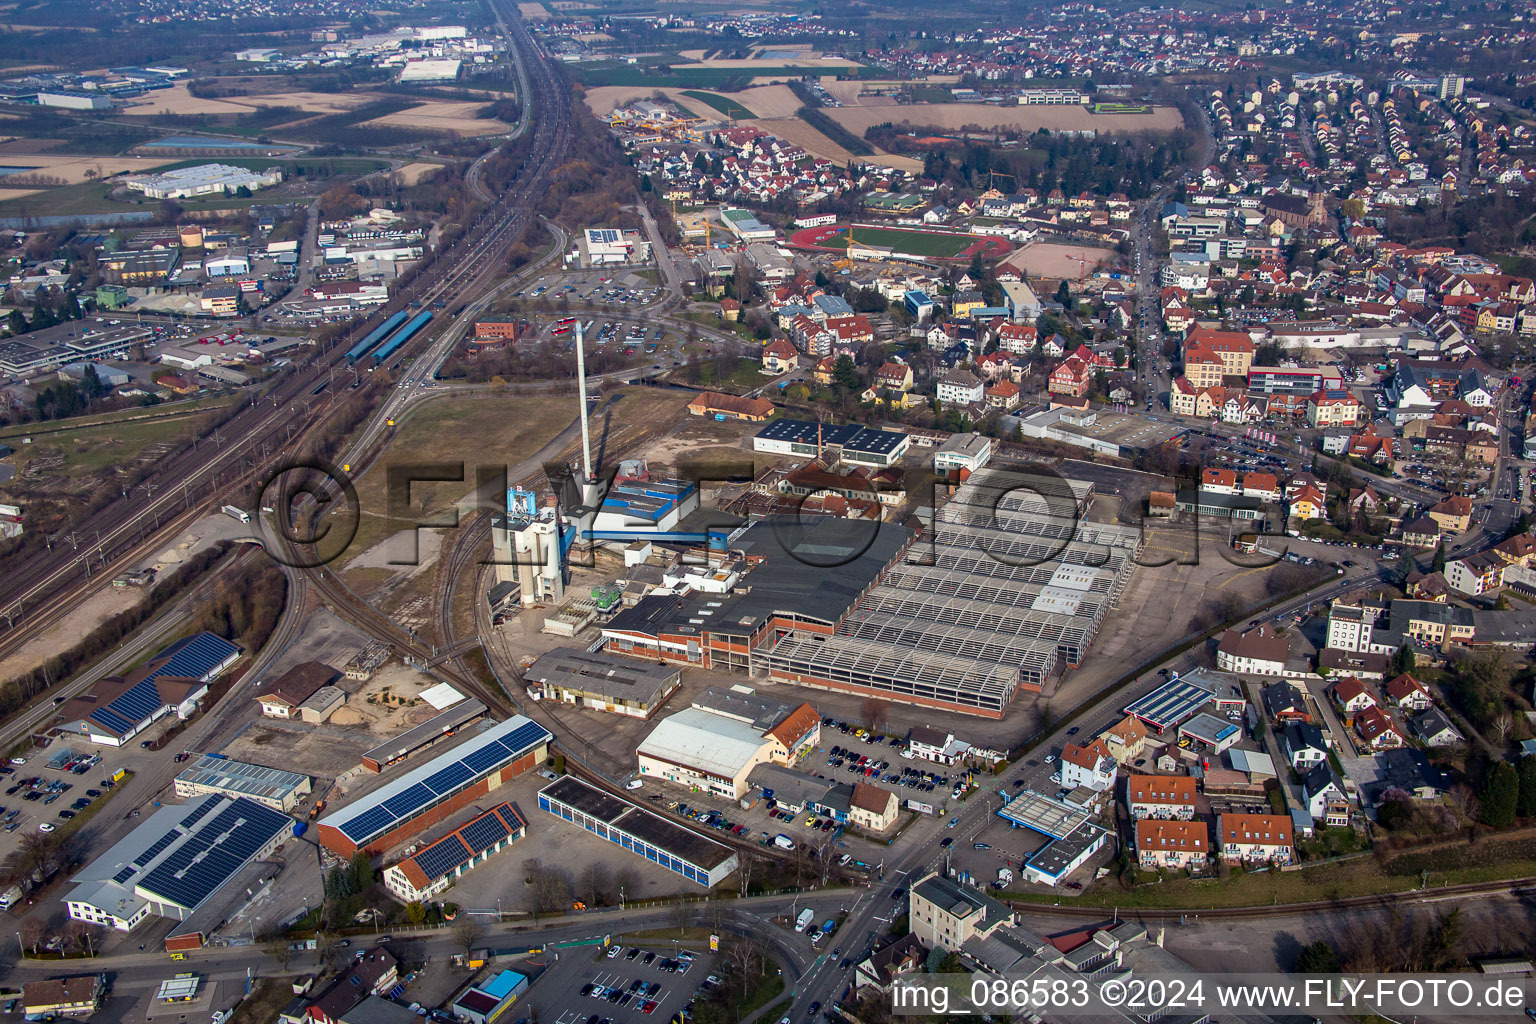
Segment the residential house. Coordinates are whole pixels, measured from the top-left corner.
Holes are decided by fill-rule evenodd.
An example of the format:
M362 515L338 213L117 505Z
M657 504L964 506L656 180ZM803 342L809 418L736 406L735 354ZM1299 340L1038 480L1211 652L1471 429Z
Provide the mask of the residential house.
M1278 724L1293 722L1311 722L1311 716L1300 687L1288 682L1278 682L1264 686L1260 691L1260 699L1267 717Z
M1106 748L1118 764L1129 764L1143 755L1149 735L1147 727L1138 719L1127 715L1124 719L1099 734L1098 739L1104 742Z
M1356 732L1370 749L1375 750L1393 749L1404 745L1406 740L1399 728L1389 715L1377 706L1369 706L1355 713L1353 722Z
M872 833L885 833L897 822L899 802L893 791L855 781L849 804L848 820L854 826Z
M1331 689L1332 698L1336 706L1347 714L1353 714L1369 708L1380 708L1380 702L1368 686L1357 678L1350 676L1337 681Z
M1324 389L1315 393L1307 399L1306 414L1308 425L1315 428L1357 425L1359 421L1362 406L1350 391L1342 389Z
M1298 771L1304 771L1313 765L1327 761L1329 752L1324 734L1318 726L1303 722L1289 722L1280 734L1280 744L1288 763Z
M1254 864L1258 863L1279 864L1291 863L1293 856L1292 822L1289 816L1269 814L1228 814L1218 815L1217 824L1220 857L1228 863Z
M1101 793L1112 785L1115 776L1116 764L1105 743L1097 738L1086 745L1065 744L1061 759L1061 784L1070 789L1081 785Z
M874 951L855 965L854 985L858 990L871 989L887 994L892 984L902 977L918 972L925 964L926 950L915 934L910 932Z
M1157 775L1133 775L1128 776L1126 784L1126 804L1132 819L1153 819L1192 820L1195 814L1196 798L1196 780L1189 776Z
M1188 869L1192 872L1198 872L1209 862L1208 825L1203 821L1170 821L1144 818L1136 823L1136 849L1139 865L1145 869Z
M937 387L937 396L942 405L968 407L983 402L985 391L983 383L975 374L963 369L950 370L939 381Z
M1465 533L1469 528L1473 505L1469 497L1458 495L1452 495L1426 510L1426 516L1435 521L1443 532L1453 534Z
M1329 809L1340 803L1344 804L1344 821L1339 824L1348 824L1348 797L1342 780L1332 766L1326 763L1319 763L1302 773L1301 791L1309 813L1314 821L1321 820L1330 825L1336 824L1334 820L1329 820Z
M1324 495L1314 487L1306 486L1292 493L1288 488L1288 507L1290 520L1301 521L1323 518L1326 514L1326 505Z
M1427 747L1436 748L1450 747L1465 742L1465 738L1440 708L1431 707L1408 719L1409 729L1414 738Z
M1245 633L1234 627L1225 632L1217 650L1217 668L1222 671L1253 675L1279 675L1283 673L1288 656L1289 644L1287 638L1278 634L1271 624L1266 623Z
M785 373L795 368L798 364L798 353L793 345L785 339L776 339L768 344L763 350L762 363L764 372L776 375Z
M1085 397L1090 389L1091 375L1091 368L1082 360L1074 356L1064 360L1051 371L1048 382L1048 391L1053 394L1060 394L1075 398Z
M1434 705L1432 699L1425 686L1409 674L1403 673L1388 681L1384 687L1385 694L1397 707L1412 711L1422 711Z

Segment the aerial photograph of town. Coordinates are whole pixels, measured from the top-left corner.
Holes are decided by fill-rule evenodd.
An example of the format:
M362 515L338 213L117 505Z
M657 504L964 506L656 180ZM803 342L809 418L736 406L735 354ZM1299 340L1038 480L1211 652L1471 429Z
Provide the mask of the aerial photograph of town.
M1388 1024L1536 1016L1536 0L1079 0L1067 4L764 0L299 0L2 0L0 16L0 1020L168 1024L884 1024L957 1020L1003 1024Z

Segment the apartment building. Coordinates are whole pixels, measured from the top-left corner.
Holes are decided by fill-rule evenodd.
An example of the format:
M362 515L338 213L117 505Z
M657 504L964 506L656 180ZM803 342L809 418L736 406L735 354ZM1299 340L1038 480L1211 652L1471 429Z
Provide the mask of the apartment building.
M1290 863L1294 857L1292 822L1288 816L1269 814L1229 814L1218 815L1217 822L1220 858L1229 863L1252 864L1266 863L1274 865Z
M1195 778L1187 776L1144 775L1129 775L1126 786L1126 803L1132 819L1182 820L1187 821L1194 819L1196 796Z
M1140 867L1147 869L1188 869L1194 872L1201 870L1207 863L1209 858L1208 827L1205 821L1176 821L1153 819L1143 819L1136 822L1136 851Z

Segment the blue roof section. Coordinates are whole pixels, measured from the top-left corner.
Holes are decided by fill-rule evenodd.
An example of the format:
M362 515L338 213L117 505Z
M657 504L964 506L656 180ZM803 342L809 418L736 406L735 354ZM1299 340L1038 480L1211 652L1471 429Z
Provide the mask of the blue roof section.
M165 664L158 666L144 681L148 681L164 676L171 676L202 679L213 674L228 658L241 654L241 648L211 632L203 632L178 641L160 652L156 660L168 658Z
M498 975L482 985L478 986L481 990L499 1000L504 999L526 980L524 976L517 972L510 970L503 970Z
M494 771L554 738L544 727L523 716L515 716L484 731L474 738L397 778L320 822L337 829L356 845L362 846Z

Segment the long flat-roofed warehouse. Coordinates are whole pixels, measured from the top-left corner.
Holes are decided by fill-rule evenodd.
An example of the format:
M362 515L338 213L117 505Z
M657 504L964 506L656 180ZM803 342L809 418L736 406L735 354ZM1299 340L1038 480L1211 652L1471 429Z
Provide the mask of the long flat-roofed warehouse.
M601 652L591 652L574 648L557 648L540 657L523 675L530 691L547 700L557 700L603 711L648 719L681 684L680 668L642 663Z
M311 778L305 775L238 761L215 755L203 755L178 775L174 783L176 797L185 799L210 793L244 797L282 812L291 812L301 798L312 791Z
M332 853L348 859L360 849L379 854L480 799L511 778L534 768L543 761L553 734L524 716L516 716L482 731L464 743L406 773L321 820L317 830L319 843Z
M1191 717L1201 707L1216 697L1213 690L1184 678L1175 678L1138 699L1124 709L1126 714L1136 718L1159 734Z
M586 830L617 846L708 887L717 885L735 871L738 865L737 854L728 847L570 776L565 776L538 792L538 807Z
M482 702L471 699L455 703L442 713L427 721L393 737L363 754L360 761L364 767L376 772L407 757L412 753L447 736L452 736L457 730L488 710Z

